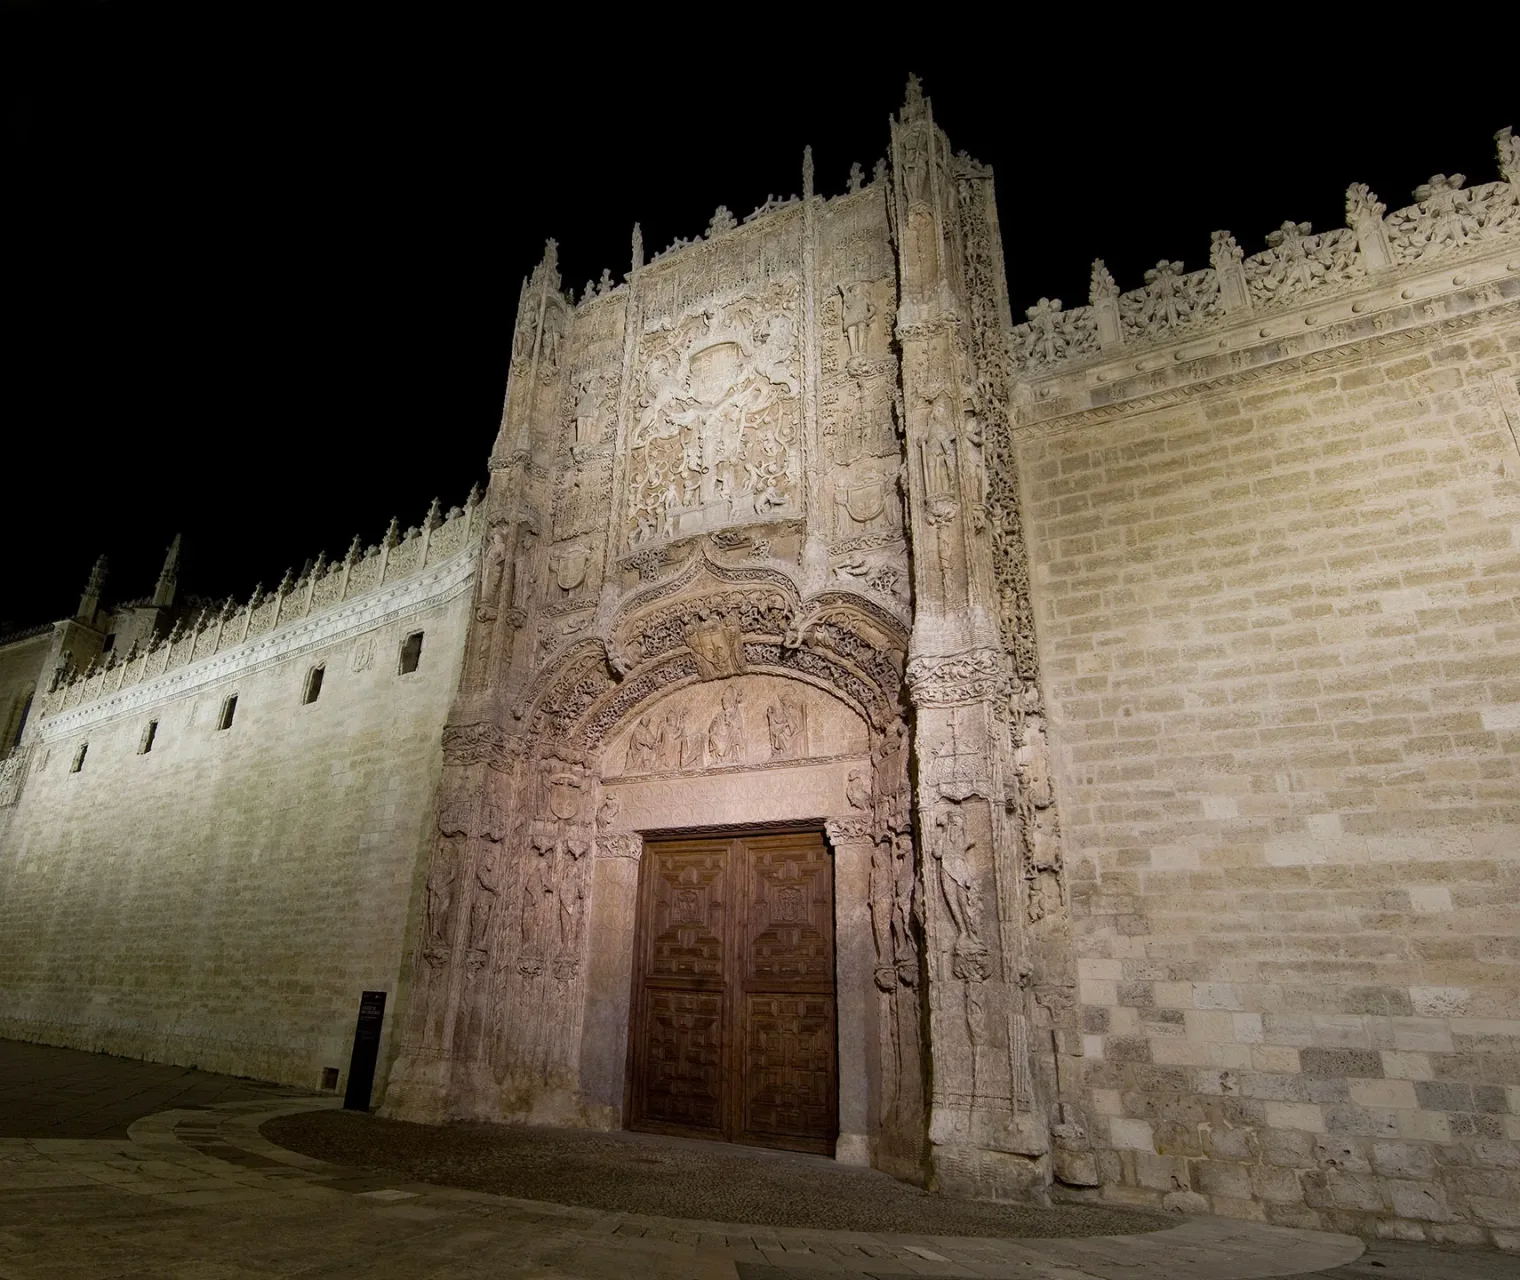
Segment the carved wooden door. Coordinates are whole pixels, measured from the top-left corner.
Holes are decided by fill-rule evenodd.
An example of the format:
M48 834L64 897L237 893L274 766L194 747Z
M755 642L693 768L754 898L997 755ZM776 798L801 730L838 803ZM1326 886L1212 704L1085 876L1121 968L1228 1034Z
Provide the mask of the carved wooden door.
M642 867L630 1047L629 1124L631 1128L831 1154L837 1129L832 869L821 833L778 834L646 842Z

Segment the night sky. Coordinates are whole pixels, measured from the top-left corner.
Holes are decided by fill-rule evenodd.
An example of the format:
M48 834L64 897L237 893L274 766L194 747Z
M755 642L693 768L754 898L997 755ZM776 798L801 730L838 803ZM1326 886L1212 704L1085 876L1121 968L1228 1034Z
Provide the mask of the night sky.
M1229 227L1249 254L1285 219L1341 226L1346 184L1366 180L1393 209L1435 171L1494 180L1493 132L1520 121L1520 94L1477 71L1482 50L1435 70L1422 52L1378 49L1318 18L1235 37L1209 28L1088 31L1096 13L1034 32L972 40L954 57L913 40L888 52L855 43L804 52L803 9L750 7L754 21L696 51L661 47L705 30L647 7L555 34L475 24L422 5L400 18L358 5L341 18L322 8L7 3L0 25L7 331L0 377L6 556L0 624L30 624L70 613L95 555L111 555L108 600L148 594L167 542L184 532L181 592L244 597L320 551L340 556L356 531L374 543L392 515L415 525L435 495L449 507L481 480L500 415L519 283L554 235L567 285L628 267L631 224L640 220L649 252L702 231L719 202L741 217L768 196L800 192L802 146L813 145L820 193L842 192L852 160L871 171L910 69L918 72L953 145L994 166L1015 313L1044 294L1084 304L1091 258L1102 255L1125 289L1161 256L1206 266L1210 230Z

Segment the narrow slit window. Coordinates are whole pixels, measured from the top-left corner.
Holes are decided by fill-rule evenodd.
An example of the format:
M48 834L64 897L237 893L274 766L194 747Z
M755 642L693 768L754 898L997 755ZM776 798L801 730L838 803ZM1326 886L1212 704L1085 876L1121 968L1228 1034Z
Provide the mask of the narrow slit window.
M144 731L140 745L139 754L147 754L153 749L158 725L158 720L150 720Z
M77 773L82 770L88 749L88 742L80 744L73 758L70 768L70 773Z
M226 730L230 728L233 722L236 711L238 700L238 695L231 695L223 702L217 726L218 730Z
M400 674L408 674L416 671L419 665L423 642L424 633L419 631L409 635L401 646L399 670Z
M305 682L302 699L303 705L315 702L321 693L325 667L320 665L314 667L309 671Z

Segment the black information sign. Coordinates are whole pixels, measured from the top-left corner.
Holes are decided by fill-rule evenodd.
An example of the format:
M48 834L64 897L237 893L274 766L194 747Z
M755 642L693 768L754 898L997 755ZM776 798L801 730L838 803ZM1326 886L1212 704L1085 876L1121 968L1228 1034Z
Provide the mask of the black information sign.
M353 1045L344 1102L345 1109L368 1111L377 1061L387 992L383 991L364 991L362 996Z

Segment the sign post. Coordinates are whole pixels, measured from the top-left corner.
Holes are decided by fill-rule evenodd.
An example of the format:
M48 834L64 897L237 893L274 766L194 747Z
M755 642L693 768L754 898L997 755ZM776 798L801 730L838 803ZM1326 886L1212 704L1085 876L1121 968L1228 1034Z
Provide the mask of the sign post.
M369 1107L377 1060L387 992L383 991L364 991L362 995L354 1039L344 1101L344 1109L367 1111Z

